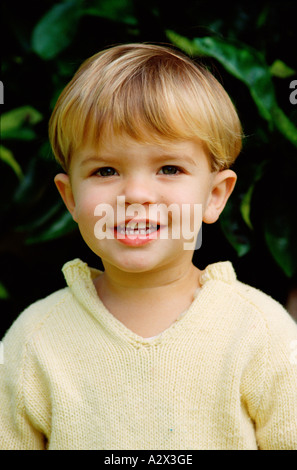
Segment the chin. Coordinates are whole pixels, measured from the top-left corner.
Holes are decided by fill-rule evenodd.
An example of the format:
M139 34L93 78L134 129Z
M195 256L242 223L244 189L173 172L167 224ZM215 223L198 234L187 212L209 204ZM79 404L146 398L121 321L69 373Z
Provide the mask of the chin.
M124 272L131 273L144 273L152 270L155 266L151 263L132 262L130 261L131 262L116 264L117 268Z
M151 255L149 256L142 256L130 254L131 255L122 256L118 259L108 260L108 262L112 264L120 270L124 272L131 273L143 273L151 271L160 266L160 260L154 260Z

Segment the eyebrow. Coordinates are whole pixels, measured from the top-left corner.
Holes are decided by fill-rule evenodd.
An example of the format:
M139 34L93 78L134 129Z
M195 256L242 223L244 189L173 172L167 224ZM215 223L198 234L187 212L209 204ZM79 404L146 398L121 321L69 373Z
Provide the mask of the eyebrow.
M188 155L185 154L177 155L169 153L165 154L161 154L157 156L152 158L155 162L167 160L175 161L179 161L186 162L190 164L195 166L197 165L197 161L196 161ZM95 163L104 162L108 163L117 162L120 158L116 157L105 155L100 156L92 155L79 162L81 167L86 165L90 163Z
M167 154L162 154L154 159L155 161L159 161L166 160L176 161L176 160L189 163L193 165L197 165L197 162L192 158L188 155L184 154L177 155L169 153Z
M112 162L112 161L116 161L117 159L113 157L101 156L103 157L95 156L91 156L84 159L80 162L80 166L84 166L89 163L98 163L102 161L106 161L108 160Z

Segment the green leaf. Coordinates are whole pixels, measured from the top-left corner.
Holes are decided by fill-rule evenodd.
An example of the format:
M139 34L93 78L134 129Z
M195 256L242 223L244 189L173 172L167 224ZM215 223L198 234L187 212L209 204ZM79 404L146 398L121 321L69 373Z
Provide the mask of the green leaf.
M44 230L39 231L35 234L30 235L26 240L26 244L32 244L51 240L56 239L62 236L71 232L77 228L77 224L73 220L71 214L67 211L64 210L62 214L61 214L51 222L52 223L43 229Z
M214 58L220 62L228 72L243 82L248 88L262 118L275 125L282 134L297 147L297 128L289 119L278 106L270 70L266 63L263 55L255 49L249 47L245 44L240 46L224 40L220 38L211 37L197 38L190 40L177 34L172 31L167 31L168 38L176 45L190 55L207 56Z
M218 60L225 68L228 72L240 80L248 86L262 116L269 121L270 115L269 109L275 104L275 99L274 90L269 71L261 54L245 45L241 48L222 39L213 37L195 38L191 41L185 38L182 38L174 32L170 31L166 33L171 41L192 55L203 55L212 57Z
M220 217L220 224L223 232L226 238L234 249L235 249L239 257L243 256L250 251L251 247L251 241L249 235L248 230L238 213L238 204L235 200L235 198L229 200L223 212Z
M262 179L264 169L268 161L264 160L254 169L253 181L252 183L244 195L242 199L242 201L240 205L240 211L243 219L248 227L249 227L252 231L253 227L251 220L251 204L254 191L257 182Z
M11 168L20 180L23 178L23 173L21 168L17 161L15 159L12 152L4 146L0 145L0 160L1 160L11 167Z
M10 295L8 291L5 286L4 286L2 282L0 282L0 299L5 300L5 299L9 299L10 297Z
M12 130L5 133L5 136L1 136L6 140L21 140L28 141L33 140L37 137L35 131L32 129L14 129L16 130Z
M1 118L1 135L2 139L15 139L30 140L35 138L35 133L30 127L36 124L42 120L43 116L37 110L30 106L24 106L9 111L3 114Z
M240 206L240 209L242 217L245 222L250 229L254 229L250 218L251 206L251 201L254 190L255 185L253 184L252 184L246 193L244 197Z
M267 245L273 257L277 263L288 277L292 277L295 273L297 268L296 257L292 256L291 248L292 246L291 234L288 226L284 226L282 233L273 231L266 225L264 234Z
M79 20L82 13L80 0L70 0L53 6L41 19L34 28L32 35L32 47L35 53L39 55L42 59L47 60L52 59L69 46L73 39L76 33Z
M297 147L297 129L296 127L279 107L275 106L271 111L272 116L275 124L279 131L290 141Z
M296 74L296 70L294 70L285 64L283 61L279 60L275 60L271 66L270 67L270 74L279 78L287 78Z
M100 0L95 3L95 7L85 9L83 12L84 14L93 16L97 16L109 19L115 21L128 24L133 26L137 24L138 22L135 16L134 17L133 2L130 0Z
M65 207L61 199L57 203L52 205L48 207L43 207L41 211L35 210L34 216L34 220L29 220L22 224L17 226L16 230L19 232L28 232L32 233L36 232L41 229L43 231L48 230L44 228L53 225L53 221L61 216L61 208L64 214Z
M288 277L292 277L297 272L297 246L296 242L297 238L297 224L296 217L291 217L295 210L294 201L288 201L287 204L282 204L283 200L279 201L276 197L274 202L273 200L270 206L264 216L264 234L267 245L272 256L277 263Z

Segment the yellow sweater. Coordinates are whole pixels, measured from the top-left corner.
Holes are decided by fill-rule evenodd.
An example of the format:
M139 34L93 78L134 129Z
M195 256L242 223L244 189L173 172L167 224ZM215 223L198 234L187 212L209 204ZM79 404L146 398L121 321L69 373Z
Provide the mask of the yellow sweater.
M297 449L297 325L277 302L261 292L237 281L232 266L229 262L216 263L207 267L203 277L203 286L184 316L153 340L144 339L133 333L108 312L98 297L92 279L99 273L78 259L65 264L63 270L68 286L31 306L17 319L4 338L4 362L0 367L0 449L147 449L151 450L236 449Z

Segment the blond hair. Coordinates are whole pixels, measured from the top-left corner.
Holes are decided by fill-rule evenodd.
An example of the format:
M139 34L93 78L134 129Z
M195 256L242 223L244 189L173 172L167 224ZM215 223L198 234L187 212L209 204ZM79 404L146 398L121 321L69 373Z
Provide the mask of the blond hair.
M84 62L59 97L49 122L49 135L54 155L65 171L68 171L72 153L87 143L98 145L112 133L116 135L126 134L138 141L160 143L166 139L171 141L180 140L199 139L207 150L213 171L228 168L234 161L240 152L242 143L242 130L236 110L224 88L207 69L175 49L158 45L140 44L127 44L113 47L95 54Z

